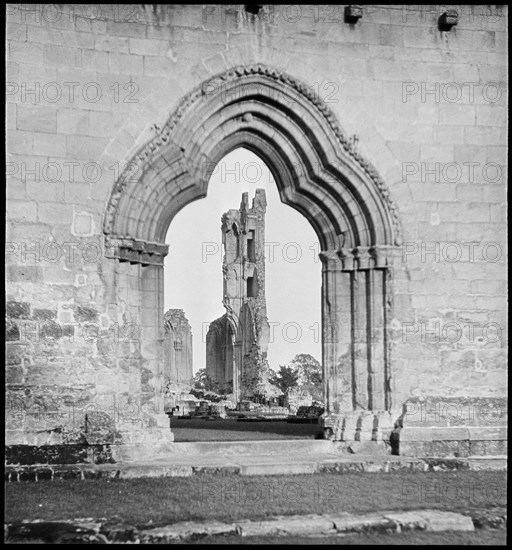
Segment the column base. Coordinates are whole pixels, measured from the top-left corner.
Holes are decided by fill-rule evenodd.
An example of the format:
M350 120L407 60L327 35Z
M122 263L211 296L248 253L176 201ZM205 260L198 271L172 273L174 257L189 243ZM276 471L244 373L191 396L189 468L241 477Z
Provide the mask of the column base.
M391 414L387 411L349 411L337 413L326 413L320 417L320 423L324 428L325 437L332 440L346 442L348 451L354 453L367 453L371 454L378 453L391 454L390 436L393 430L393 422Z

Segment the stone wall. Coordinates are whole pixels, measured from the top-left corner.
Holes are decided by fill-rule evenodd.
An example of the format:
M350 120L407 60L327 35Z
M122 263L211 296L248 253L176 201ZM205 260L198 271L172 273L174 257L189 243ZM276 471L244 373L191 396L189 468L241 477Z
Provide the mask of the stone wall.
M264 6L258 15L247 14L242 6L160 5L9 5L7 9L7 240L6 251L8 442L22 444L66 440L62 434L80 432L88 406L103 411L117 429L121 424L131 433L160 428L163 403L161 272L150 260L162 252L152 249L145 265L111 260L102 230L107 202L118 175L141 146L149 141L189 90L233 66L261 63L287 73L313 89L328 105L361 154L372 162L389 188L402 224L404 242L394 272L390 389L393 407L399 407L410 397L442 395L450 398L505 395L507 362L505 234L507 102L507 8L503 6L459 6L459 23L448 31L438 30L438 6L366 6L358 23L344 23L343 6Z
M227 388L229 384L233 382L233 356L232 331L226 313L223 316L211 322L206 337L206 372L209 377L220 384L222 389Z
M193 376L193 338L190 324L182 309L169 309L164 316L165 341L164 345L165 355L166 381L170 384L182 384L190 389Z

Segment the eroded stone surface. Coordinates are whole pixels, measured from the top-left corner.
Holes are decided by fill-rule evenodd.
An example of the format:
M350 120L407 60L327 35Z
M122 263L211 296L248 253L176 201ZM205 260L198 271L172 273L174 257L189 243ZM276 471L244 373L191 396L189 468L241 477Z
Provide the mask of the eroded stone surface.
M230 210L222 215L222 239L225 253L223 258L224 290L223 303L227 313L211 323L206 338L206 373L229 393L233 393L236 402L276 396L280 392L269 383L270 369L266 358L270 337L270 327L266 313L265 282L265 227L266 197L264 189L257 189L250 208L248 194L243 192L240 210Z
M179 309L169 309L164 316L165 341L164 345L165 361L164 367L165 373L166 393L175 396L184 390L190 389L193 376L193 338L190 324L183 310Z

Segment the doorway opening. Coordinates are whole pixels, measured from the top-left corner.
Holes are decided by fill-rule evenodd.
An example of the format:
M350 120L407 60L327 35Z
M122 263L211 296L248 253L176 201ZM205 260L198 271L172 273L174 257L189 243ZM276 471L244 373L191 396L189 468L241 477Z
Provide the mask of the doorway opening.
M271 171L259 157L247 149L237 148L219 161L210 178L207 197L186 207L173 220L165 237L170 247L165 261L164 290L164 309L168 318L180 310L188 323L184 330L191 335L193 355L186 355L189 365L184 366L182 354L175 349L165 354L166 404L176 441L228 440L232 439L315 438L321 431L317 421L324 409L321 358L321 268L318 239L312 227L302 215L282 203ZM165 331L164 346L167 351L185 325ZM250 209L250 203L262 190L265 197L265 207L256 213ZM249 199L249 207L240 220L239 209L245 193ZM258 393L249 391L258 382Z

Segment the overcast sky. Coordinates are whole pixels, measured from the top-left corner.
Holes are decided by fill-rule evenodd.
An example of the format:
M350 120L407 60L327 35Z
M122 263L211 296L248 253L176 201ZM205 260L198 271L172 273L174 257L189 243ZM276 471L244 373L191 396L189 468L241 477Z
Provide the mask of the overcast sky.
M239 209L242 192L248 192L250 204L257 188L264 188L267 196L266 231L266 285L267 313L273 334L268 351L269 365L277 371L280 365L288 364L297 353L308 353L321 361L320 325L321 321L321 263L318 258L318 239L308 221L299 213L280 201L276 185L267 167L256 155L244 149L236 149L220 162L211 178L206 198L192 203L179 212L170 225L166 241L171 248L165 262L165 310L172 308L183 309L192 327L193 339L193 364L194 372L205 366L205 336L210 322L224 314L222 266L221 215L229 209Z

